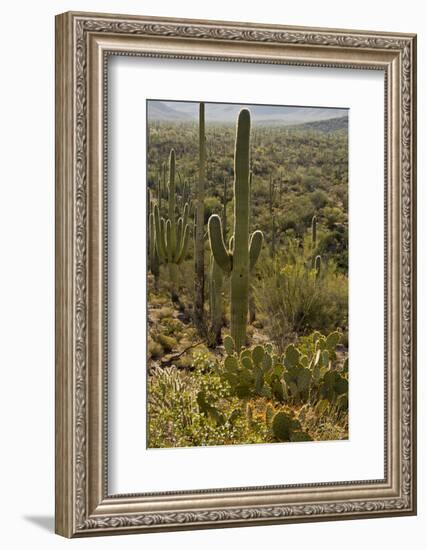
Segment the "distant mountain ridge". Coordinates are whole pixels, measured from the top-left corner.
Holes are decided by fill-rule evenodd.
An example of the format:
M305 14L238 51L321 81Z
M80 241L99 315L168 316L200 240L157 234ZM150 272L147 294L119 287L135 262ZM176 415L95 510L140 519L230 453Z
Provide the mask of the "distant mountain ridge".
M296 125L289 127L291 128L293 127L304 130L313 130L321 132L333 132L341 130L348 130L348 116L343 117L339 117L330 119L311 122Z
M253 124L272 124L297 125L339 118L347 118L349 110L339 108L305 107L262 105L252 105L217 103L205 103L206 118L207 122L228 123L234 123L241 108L245 107L250 108ZM148 105L148 117L150 121L190 122L198 119L198 103L192 102L149 100Z

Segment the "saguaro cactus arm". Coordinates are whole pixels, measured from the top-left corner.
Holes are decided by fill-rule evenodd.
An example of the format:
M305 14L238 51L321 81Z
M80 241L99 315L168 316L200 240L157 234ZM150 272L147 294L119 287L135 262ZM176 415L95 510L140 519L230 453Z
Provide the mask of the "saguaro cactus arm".
M177 259L179 255L182 243L183 231L183 220L181 216L178 220L177 224L176 237L176 248L175 246L173 257L174 261L177 261Z
M229 240L229 253L232 254L233 254L234 250L234 235L232 235Z
M174 249L172 247L172 224L170 219L166 219L166 245L167 257L168 263L172 263L173 257L173 253Z
M182 236L181 244L178 255L176 259L176 263L179 264L182 262L186 255L188 248L190 234L190 230L189 225L186 225L184 229L183 238Z
M315 264L316 276L317 278L320 274L321 268L321 256L319 255L317 255L315 259Z
M160 258L164 261L167 257L166 246L164 236L164 230L162 231L164 223L164 220L160 218L160 214L158 205L156 204L153 211L154 217L155 232L157 249Z
M184 228L188 223L189 211L189 204L187 203L186 202L184 206L183 219L183 224Z
M226 248L223 238L221 219L215 214L210 217L208 224L208 230L211 249L213 256L219 267L226 273L230 273L232 269L232 260Z
M249 252L250 270L253 269L259 257L261 250L263 242L263 235L262 231L258 230L252 234L249 246Z
M315 214L312 219L312 245L314 249L316 247L317 239L317 218Z

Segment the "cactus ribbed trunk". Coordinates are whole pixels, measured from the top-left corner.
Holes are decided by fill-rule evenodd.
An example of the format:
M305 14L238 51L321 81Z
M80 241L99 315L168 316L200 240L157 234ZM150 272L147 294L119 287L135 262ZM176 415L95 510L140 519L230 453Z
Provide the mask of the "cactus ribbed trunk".
M200 103L199 108L199 175L196 190L196 213L195 236L195 291L194 318L195 324L200 334L205 334L204 305L204 281L205 277L204 254L204 191L206 176L206 149L205 126L205 107L204 103Z
M178 302L179 298L177 291L178 272L178 268L177 264L171 262L171 263L168 264L169 280L170 280L171 296L172 302Z
M249 277L249 168L250 116L248 110L242 110L238 121L235 152L234 199L234 242L233 265L231 276L231 335L234 340L237 350L246 344L246 327L248 311Z
M321 255L316 255L317 245L317 217L315 214L312 219L311 230L311 265L312 269L316 269L316 276L318 276L320 272Z
M253 286L250 282L249 287L249 295L248 299L249 315L249 323L252 324L256 319L256 306ZM249 193L250 199L249 218L249 225L251 229L251 222L252 202L251 204L252 193L253 173L251 169L249 177Z
M209 344L211 346L219 345L221 342L222 314L222 298L223 276L223 272L216 262L212 254L211 253L210 264L209 293L209 299L211 323L210 329Z
M223 202L223 211L222 220L223 236L225 243L227 239L227 179L228 178L224 177L224 181Z

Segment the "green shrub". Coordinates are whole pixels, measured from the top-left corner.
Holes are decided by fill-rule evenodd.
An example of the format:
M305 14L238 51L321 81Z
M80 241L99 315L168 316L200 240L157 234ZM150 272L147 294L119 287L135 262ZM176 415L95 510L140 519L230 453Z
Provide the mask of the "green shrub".
M164 350L168 353L175 349L177 345L177 340L173 337L169 336L165 334L157 334L155 337L158 343L162 346Z
M163 348L160 343L155 341L150 338L148 340L148 352L149 358L155 359L160 358L163 354Z
M286 254L282 253L275 262L265 259L261 263L259 282L255 287L257 306L261 312L269 335L281 351L297 336L316 330L327 333L339 328L346 331L348 323L348 278L337 271L333 262L321 260L321 267L319 275L313 265L312 257L307 239L301 248L296 240L289 239Z
M165 447L202 446L265 442L267 435L265 424L257 422L249 426L241 401L230 396L228 385L213 372L203 373L197 369L190 374L179 370L174 367L164 369L154 369L149 376L148 385L148 444L150 448Z

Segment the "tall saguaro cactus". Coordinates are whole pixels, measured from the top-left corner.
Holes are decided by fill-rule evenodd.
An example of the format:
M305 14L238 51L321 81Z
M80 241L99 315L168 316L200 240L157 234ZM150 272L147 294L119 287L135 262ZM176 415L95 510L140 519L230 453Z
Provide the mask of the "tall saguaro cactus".
M157 249L156 238L155 224L154 213L154 204L151 198L151 194L149 189L147 195L147 200L149 208L149 231L148 235L149 261L150 270L153 275L154 279L154 284L157 291L158 289L159 278L160 272L160 261Z
M160 259L168 265L171 286L172 300L177 301L178 297L176 293L177 271L178 266L184 259L187 252L189 240L189 229L188 218L189 208L188 203L185 204L182 215L177 222L175 216L176 199L175 192L175 151L172 149L170 153L169 164L168 212L168 216L166 220L160 216L160 211L157 203L154 207L154 220L156 240L156 246L158 253Z
M276 237L275 218L273 208L275 196L275 185L271 175L270 177L269 186L269 209L271 221L271 256L274 262L275 259L276 243Z
M249 295L248 299L249 315L249 323L252 324L256 319L256 306L253 285L251 281L249 284ZM250 201L249 205L250 209L249 216L249 231L251 228L251 218L252 206L251 202L252 194L253 170L250 170L249 179L249 185Z
M204 205L205 191L204 191L206 176L206 148L205 125L205 104L200 102L199 109L199 175L196 188L195 229L195 291L194 318L195 324L200 333L205 333L204 310L204 282L205 278L204 255Z
M313 250L315 250L317 245L317 217L315 214L312 219L311 232L311 236L312 246Z
M234 173L234 232L232 242L232 249L227 249L224 242L221 220L218 215L212 215L209 220L208 227L211 250L216 263L225 273L230 274L231 302L231 334L238 350L246 344L246 335L248 308L249 280L249 273L259 257L263 239L263 233L258 230L253 233L249 239L249 208L250 200L249 191L250 187L249 176L250 152L250 112L246 109L242 109L238 118L235 148Z

